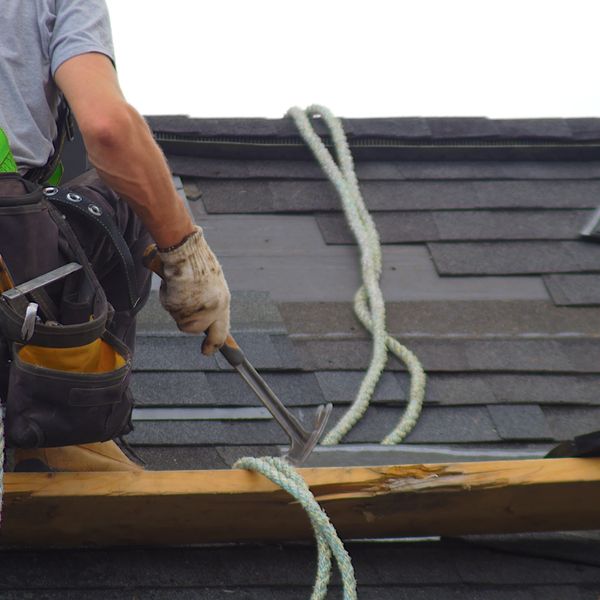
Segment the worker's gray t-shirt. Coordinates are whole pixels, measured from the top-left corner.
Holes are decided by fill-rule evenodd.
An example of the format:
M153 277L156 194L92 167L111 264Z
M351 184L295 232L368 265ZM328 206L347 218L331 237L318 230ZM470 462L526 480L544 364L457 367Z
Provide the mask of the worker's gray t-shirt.
M36 166L43 166L53 152L53 142L57 132L56 123L59 94L53 80L53 75L61 64L72 57L89 52L103 53L114 61L114 55L108 11L104 0L0 0L0 127L6 132L16 161L21 171Z

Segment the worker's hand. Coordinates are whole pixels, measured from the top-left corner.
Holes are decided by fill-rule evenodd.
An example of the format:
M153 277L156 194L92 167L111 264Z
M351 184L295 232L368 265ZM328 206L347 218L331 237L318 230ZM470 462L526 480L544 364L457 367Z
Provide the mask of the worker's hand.
M162 306L171 314L180 330L190 333L199 333L206 332L207 336L202 347L202 352L207 355L211 355L223 345L229 332L230 322L230 293L220 265L216 257L206 242L201 228L197 226L196 232L186 239L183 244L172 250L158 251L162 264L163 276L159 295Z

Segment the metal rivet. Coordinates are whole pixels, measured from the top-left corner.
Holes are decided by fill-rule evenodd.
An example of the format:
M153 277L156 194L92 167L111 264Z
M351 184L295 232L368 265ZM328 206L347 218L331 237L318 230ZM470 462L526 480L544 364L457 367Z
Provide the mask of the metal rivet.
M94 204L90 204L88 207L88 211L93 215L98 217L101 216L102 212L101 208Z
M43 194L48 197L56 195L59 191L60 190L56 187L47 187L43 189Z
M70 192L66 196L68 200L75 203L81 202L82 198L80 195Z

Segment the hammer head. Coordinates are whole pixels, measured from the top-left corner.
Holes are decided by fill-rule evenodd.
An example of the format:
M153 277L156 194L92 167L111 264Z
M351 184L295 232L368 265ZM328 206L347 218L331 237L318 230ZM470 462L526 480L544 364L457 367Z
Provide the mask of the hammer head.
M304 439L301 439L296 436L292 436L289 450L285 458L294 466L299 466L308 458L323 435L333 407L330 403L325 405L320 405L317 410L315 417L314 426Z

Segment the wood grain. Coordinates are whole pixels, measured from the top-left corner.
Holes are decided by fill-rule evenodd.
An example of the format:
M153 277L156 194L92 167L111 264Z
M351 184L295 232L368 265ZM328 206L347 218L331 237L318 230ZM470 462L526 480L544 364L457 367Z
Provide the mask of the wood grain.
M212 542L310 539L312 535L307 517L290 496L260 475L238 470L226 471L173 471L130 473L70 473L42 474L10 473L5 475L5 496L0 542L3 546L86 546L208 543ZM587 458L390 466L361 468L316 468L299 470L343 537L385 537L565 530L600 528L600 458Z

